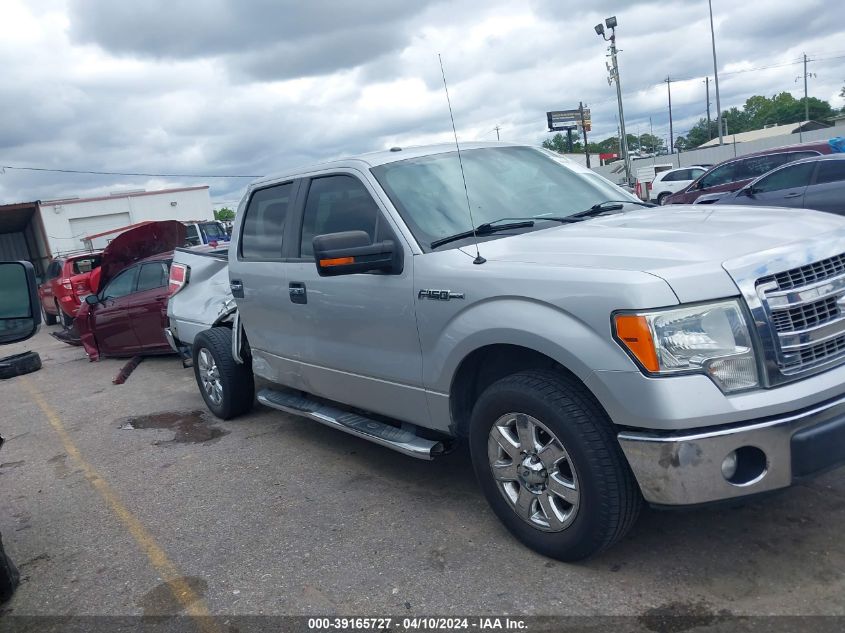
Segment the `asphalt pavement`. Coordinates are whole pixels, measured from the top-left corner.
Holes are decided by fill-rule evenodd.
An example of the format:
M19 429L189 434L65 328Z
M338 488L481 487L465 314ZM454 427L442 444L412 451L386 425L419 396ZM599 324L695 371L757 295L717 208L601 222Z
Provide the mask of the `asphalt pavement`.
M569 565L534 554L512 538L489 510L475 482L466 452L460 451L434 462L421 462L320 425L258 406L250 415L224 423L207 413L192 374L176 357L147 358L121 386L111 382L126 361L109 359L90 364L82 350L49 337L55 326L43 329L33 340L2 349L5 355L33 348L42 355L42 371L0 382L0 431L7 441L0 454L0 531L9 554L21 569L22 584L2 612L17 615L320 614L396 615L503 614L526 615L611 615L697 614L700 618L728 614L845 614L845 469L781 493L739 506L681 512L646 511L626 540L594 559Z

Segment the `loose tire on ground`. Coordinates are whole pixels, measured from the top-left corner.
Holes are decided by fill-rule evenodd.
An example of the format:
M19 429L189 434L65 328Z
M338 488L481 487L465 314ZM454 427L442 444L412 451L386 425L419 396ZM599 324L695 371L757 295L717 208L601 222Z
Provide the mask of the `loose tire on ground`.
M254 397L254 378L249 365L236 363L232 355L232 330L225 327L215 327L200 333L194 340L192 354L194 373L201 394L208 408L216 417L227 420L247 412L252 408Z
M615 436L613 424L589 391L576 379L552 371L532 370L505 377L486 389L475 404L470 422L469 441L474 470L483 491L493 510L511 532L527 546L544 555L564 561L583 559L606 549L623 537L635 522L642 504L641 494ZM518 449L529 445L528 436L519 436L519 428L528 429L531 419L538 423L530 437L538 452L523 459L522 451L507 445L519 458L514 460L500 448L503 443L495 438L517 438ZM504 424L514 414L522 415L513 434ZM553 454L566 456L547 469L551 449L560 446ZM526 505L520 493L535 494L535 498ZM515 474L521 478L515 482L505 481ZM549 499L541 499L547 493L554 507L550 510ZM562 489L567 498L553 494ZM518 462L516 470L510 469L511 462ZM493 478L494 467L500 482ZM576 492L568 499L569 488ZM549 516L546 527L540 525Z
M11 598L20 581L20 576L19 571L13 562L6 553L2 541L0 537L0 603L5 603Z
M42 365L39 353L30 351L10 356L0 359L0 379L7 379L34 372L41 369Z

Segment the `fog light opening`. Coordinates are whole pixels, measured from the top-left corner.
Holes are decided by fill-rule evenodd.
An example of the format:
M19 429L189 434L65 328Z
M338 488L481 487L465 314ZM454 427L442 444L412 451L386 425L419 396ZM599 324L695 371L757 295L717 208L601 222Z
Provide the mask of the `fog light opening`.
M767 456L761 449L751 446L744 446L728 454L722 462L721 469L723 477L730 483L737 486L746 486L757 482L767 473Z

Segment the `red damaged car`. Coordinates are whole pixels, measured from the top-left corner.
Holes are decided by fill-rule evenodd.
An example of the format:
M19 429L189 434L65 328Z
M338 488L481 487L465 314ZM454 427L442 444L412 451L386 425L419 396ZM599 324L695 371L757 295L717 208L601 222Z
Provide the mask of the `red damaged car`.
M101 251L87 252L54 257L47 269L44 282L39 285L38 292L45 323L53 326L59 319L64 326L70 327L84 297L91 292L89 278L93 270L100 265Z
M182 223L175 221L162 221L145 224L122 234L113 240L102 253L99 277L95 274L91 282L98 288L95 294L87 295L74 323L90 361L98 360L100 356L123 357L174 353L164 335L167 319L167 310L169 271L174 248L185 244L186 230Z

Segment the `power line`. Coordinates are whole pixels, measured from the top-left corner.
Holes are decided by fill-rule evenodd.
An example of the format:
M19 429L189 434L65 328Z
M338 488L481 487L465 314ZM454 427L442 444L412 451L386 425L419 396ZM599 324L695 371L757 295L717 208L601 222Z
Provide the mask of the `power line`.
M116 172L65 169L15 166L6 165L0 165L0 170L7 170L5 169L44 172L63 173L125 176L161 177L174 178L247 178L252 179L260 177L253 175L229 175L207 174L174 174L152 173Z

